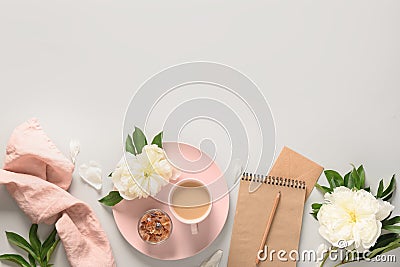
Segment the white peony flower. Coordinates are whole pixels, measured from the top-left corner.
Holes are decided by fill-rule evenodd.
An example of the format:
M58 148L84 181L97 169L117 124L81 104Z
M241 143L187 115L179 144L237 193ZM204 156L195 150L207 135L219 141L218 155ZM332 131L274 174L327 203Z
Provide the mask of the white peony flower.
M100 190L102 186L102 171L100 166L97 162L93 161L90 161L89 164L84 164L80 165L79 170L79 174L84 181L93 187L98 190Z
M123 198L129 200L137 198L147 198L149 195L154 196L160 191L162 187L169 183L167 181L176 179L180 174L170 165L165 156L164 150L155 145L147 145L143 147L142 153L135 156L128 154L126 158L128 166L123 158L120 161L112 175L112 180L115 187Z
M320 224L319 234L333 245L338 247L340 243L346 243L349 250L355 249L359 252L363 252L373 246L380 235L382 226L381 221L387 217L394 208L390 203L377 199L369 192L363 190L354 191L343 186L335 188L333 192L325 194L325 204L321 206L317 217Z

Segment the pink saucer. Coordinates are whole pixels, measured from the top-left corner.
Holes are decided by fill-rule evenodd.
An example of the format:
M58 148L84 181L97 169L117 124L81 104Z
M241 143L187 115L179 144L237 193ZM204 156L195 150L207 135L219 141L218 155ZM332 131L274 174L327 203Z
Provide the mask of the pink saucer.
M217 180L218 181L211 191L214 201L210 215L204 221L199 224L199 235L192 235L190 226L182 223L175 218L171 213L168 205L152 198L128 201L123 200L113 208L113 213L116 224L124 238L137 250L150 257L163 260L177 260L187 258L193 256L209 246L217 237L222 230L226 221L229 209L229 200L228 187L224 179L218 179L222 174L216 163L196 148L189 145L179 143L179 149L185 159L192 163L196 161L205 161L210 162L205 169L197 173L183 172L181 176L178 180L188 178L196 178L203 181L206 184L211 184ZM173 226L173 230L169 239L162 243L157 245L152 245L145 242L141 239L137 231L137 224L139 219L145 211L154 208L161 209L169 214L172 220ZM177 162L170 158L176 154L177 143L163 143L164 148L168 156L174 163ZM167 185L160 193L160 196L167 195L170 189ZM226 192L226 194L221 194L221 192Z

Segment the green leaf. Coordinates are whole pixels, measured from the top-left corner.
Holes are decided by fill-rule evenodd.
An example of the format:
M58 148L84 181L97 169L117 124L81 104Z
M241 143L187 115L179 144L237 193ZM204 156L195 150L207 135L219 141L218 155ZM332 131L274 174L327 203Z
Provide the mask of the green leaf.
M29 237L30 243L36 255L40 255L41 246L41 242L40 241L37 233L38 227L38 225L36 224L32 224L29 233Z
M339 184L338 186L332 178L330 181L329 179L329 184L331 189L333 189L339 186Z
M5 255L0 255L0 260L4 260L12 262L18 264L19 266L26 267L31 267L31 266L22 256L14 254L3 254Z
M357 171L353 165L353 169L350 174L350 176L353 178L354 182L354 187L358 189L361 189L361 180L359 176Z
M395 188L395 175L393 175L391 180L389 186L383 191L381 199L382 198L384 198L389 196L394 192Z
M142 152L142 150L145 145L147 145L147 141L145 136L141 129L140 129L137 127L135 127L135 129L133 133L133 142L136 149L137 154L143 153Z
M393 194L393 192L391 193L387 196L382 199L384 201L388 201L392 198Z
M56 241L56 237L57 231L55 227L43 243L41 253L41 260L45 260L47 253L51 247L55 242Z
M400 223L400 216L397 216L389 219L385 219L387 220L382 221L382 225L384 226L388 225L392 225Z
M325 170L324 173L331 187L331 189L333 189L337 187L342 186L344 185L344 181L341 175L337 172L333 170Z
M396 249L400 247L400 243L396 243L392 244L391 246L389 246L384 250L383 250L382 254L386 253L392 250Z
M369 187L363 189L366 190L364 191L371 192L371 188Z
M315 184L315 187L324 194L327 193L331 193L333 190L332 189L325 186L322 186L318 184Z
M379 185L376 197L379 198L381 198L383 193L384 187L384 183L383 179L382 179L379 184Z
M120 196L120 195L118 191L112 191L107 195L98 201L104 205L109 206L113 206L117 204L124 199Z
M28 254L28 256L29 262L32 267L36 267L36 260L35 259L32 255Z
M321 203L313 203L312 205L312 209L320 209L323 204Z
M355 187L355 182L353 176L352 177L351 172L350 172L346 174L344 178L344 184L347 188L352 189Z
M48 251L46 256L47 262L49 262L51 258L52 254L57 246L60 240L61 239L57 239L56 243L55 241L54 243L50 248Z
M344 176L344 186L347 187L348 187L349 180L350 174L350 172L348 173Z
M36 255L33 248L32 247L23 237L15 233L11 232L6 232L6 234L7 238L10 243L15 245L19 247L27 252L33 256L36 257Z
M319 213L314 211L310 213L316 220L318 220L317 215Z
M364 188L365 184L365 171L363 165L360 165L358 169L357 170L358 175L360 179L360 188Z
M390 243L394 241L398 238L398 235L394 233L390 233L382 235L378 238L378 239L376 243L371 249L371 251L375 250L375 249L387 246Z
M152 144L154 144L158 146L160 148L162 148L162 142L163 132L161 132L155 136L152 141Z
M128 134L125 145L125 150L130 153L134 155L138 154L136 152L136 151L135 147L133 143L132 137L129 135Z
M323 204L321 203L313 203L312 206L313 211L310 214L317 220L318 220L317 216L319 212L319 211Z
M381 228L384 229L388 231L393 233L400 234L400 226L388 225L386 225Z
M378 247L380 248L375 249L369 253L367 257L371 259L378 255L382 254L399 247L400 245L400 238L397 238L396 240L383 247Z

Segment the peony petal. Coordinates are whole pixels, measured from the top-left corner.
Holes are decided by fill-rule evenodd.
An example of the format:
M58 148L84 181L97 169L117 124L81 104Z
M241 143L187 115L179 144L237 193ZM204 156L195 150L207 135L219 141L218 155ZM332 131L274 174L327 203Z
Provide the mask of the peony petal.
M392 211L393 211L395 207L388 202L386 201L381 200L383 199L378 199L379 209L377 213L376 214L376 219L380 221L381 221L388 217Z
M170 180L174 181L179 178L182 174L182 172L177 169L173 167L172 168L172 174L170 178Z
M335 242L332 240L331 235L331 231L326 227L322 225L321 225L318 230L320 235L327 241L333 245Z
M382 223L379 221L375 221L376 227L374 233L375 231L375 235L363 236L362 237L364 250L366 250L370 248L374 245L381 234L382 232ZM367 231L365 231L365 227L363 232L363 234L367 234ZM369 241L368 239L369 236Z
M149 182L148 189L149 189L148 193L153 196L157 194L161 189L161 186L158 181L158 177L161 177L157 175L152 175L154 176L149 177ZM163 179L162 177L161 179Z
M95 188L96 190L100 190L102 186L102 171L99 164L93 161L90 161L89 164L82 164L79 168L79 174L82 179L91 186Z
M326 225L330 227L330 228L334 228L340 225L347 223L351 218L347 210L337 205L329 204L325 204L323 205L322 205L319 212L318 213L317 217L319 221L320 224Z
M325 196L325 202L337 205L345 209L350 210L354 209L355 208L354 199L354 192L348 188L342 186L334 189L333 193L326 193Z
M133 194L128 193L130 192L123 191L119 191L121 197L127 200L132 200L138 197L137 195L133 193Z
M164 179L169 180L172 176L172 171L173 171L171 166L168 162L168 161L164 159L165 160L161 160L158 162L153 163L152 168L153 166L153 171L164 178Z
M222 258L223 254L223 251L221 250L217 250L209 259L204 261L200 266L201 267L218 267Z
M152 144L153 145L146 145L144 146L141 154L148 159L146 160L148 161L152 164L154 164L156 162L158 162L165 158L164 151L164 150L160 148L156 145Z
M70 157L73 164L75 164L77 155L80 153L80 142L78 140L74 139L73 138L70 142L69 146L70 148Z
M361 253L368 249L375 244L377 240L381 233L381 228L382 224L374 218L367 220L362 220L356 223L353 229L353 233L355 241L354 247L357 251Z
M366 218L370 218L371 216L376 214L379 210L379 205L377 200L371 193L366 191L362 189L363 190L359 190L354 193L354 198L353 198L355 205L354 209L358 219Z

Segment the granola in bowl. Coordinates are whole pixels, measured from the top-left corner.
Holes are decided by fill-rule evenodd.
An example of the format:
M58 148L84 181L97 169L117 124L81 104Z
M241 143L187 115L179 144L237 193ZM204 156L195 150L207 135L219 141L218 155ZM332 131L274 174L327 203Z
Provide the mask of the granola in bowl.
M145 212L144 214L140 219L138 223L138 233L142 240L148 243L153 244L159 244L163 242L168 239L171 233L172 229L172 224L171 219L167 213L161 210L157 209L152 209Z

